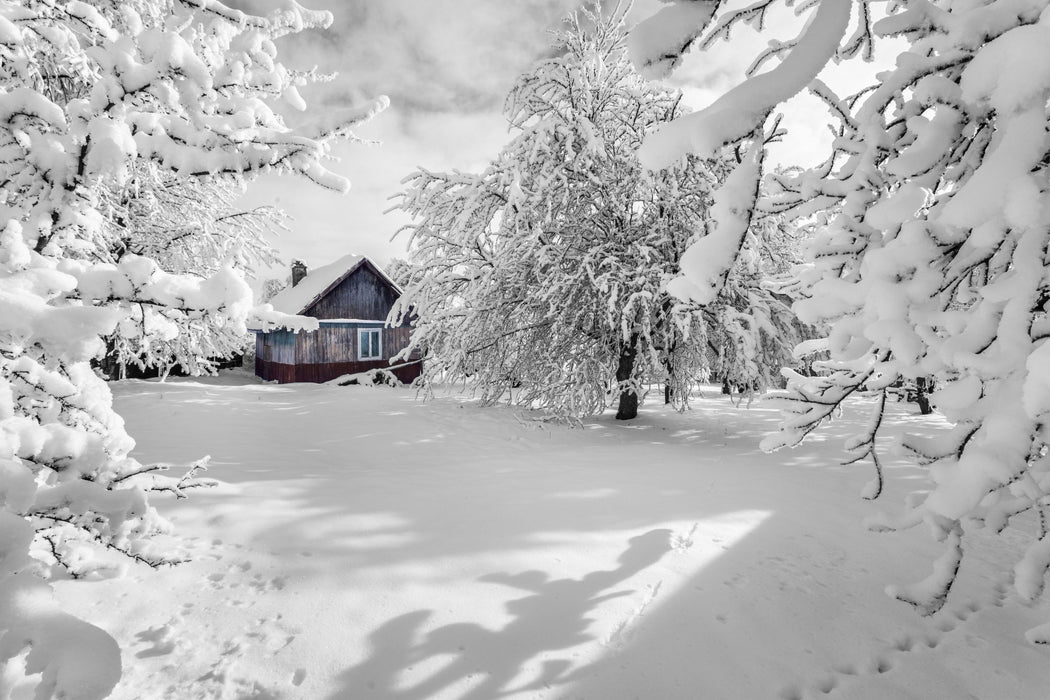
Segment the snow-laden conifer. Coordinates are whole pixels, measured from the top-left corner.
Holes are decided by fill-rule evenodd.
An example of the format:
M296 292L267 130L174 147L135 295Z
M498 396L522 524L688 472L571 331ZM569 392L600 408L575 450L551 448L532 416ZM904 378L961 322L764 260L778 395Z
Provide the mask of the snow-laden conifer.
M1048 450L1050 403L1050 259L1050 138L1047 131L1050 90L1050 12L1046 0L1011 2L904 1L892 4L876 19L868 2L823 0L795 6L808 22L795 40L773 43L756 67L772 56L782 59L776 66L752 75L701 112L676 122L647 141L643 155L653 168L674 162L685 153L708 155L723 144L748 140L782 100L806 88L825 102L835 120L833 150L823 165L798 175L773 177L777 193L763 204L777 211L825 212L802 282L805 298L795 306L803 320L830 326L827 340L808 347L831 353L819 378L790 374L782 431L765 442L767 449L796 445L857 391L881 393L867 431L847 445L858 458L872 457L878 473L866 496L879 495L878 437L886 388L900 379L936 378L932 402L951 425L935 436L905 439L902 448L928 469L932 489L895 517L881 518L873 527L896 528L925 524L947 547L930 577L917 585L892 587L889 592L929 615L942 607L964 554L967 532L983 526L998 531L1015 522L1033 532L1033 544L1014 571L1017 593L1027 600L1041 594L1050 560L1050 456ZM760 26L775 0L763 0L738 11L714 3L677 3L647 21L632 46L637 65L655 73L671 68L690 42L710 43L744 21ZM837 95L816 76L828 61L868 57L881 41L897 38L895 66L879 74L877 84L850 95ZM713 271L683 267L687 292L719 284ZM706 9L688 31L668 20L677 12ZM738 201L738 189L715 197Z
M515 136L482 173L435 173L422 170L410 176L399 207L416 219L410 227L410 272L399 310L414 317L413 347L427 351L427 376L462 379L475 386L486 401L504 399L574 417L595 414L617 399L619 419L633 418L646 381L665 382L670 399L684 404L692 381L716 371L740 386L766 383L768 351L791 346L775 326L790 326L788 305L761 285L761 256L740 265L731 292L706 309L668 295L665 285L678 273L678 261L708 218L712 192L727 166L716 156L648 177L635 155L647 131L682 114L678 93L647 86L633 71L626 55L622 12L583 11L557 36L556 57L544 61L520 77L506 100L506 112Z
M24 672L41 675L35 698L98 698L106 695L120 676L120 652L104 632L57 610L44 579L56 574L88 579L112 575L131 562L157 567L180 561L180 552L154 537L170 529L148 502L148 493L162 491L179 495L202 483L197 474L207 459L167 476L168 465L143 465L128 455L134 444L113 408L109 389L89 364L104 350L103 337L149 342L186 319L203 318L242 334L252 310L251 295L231 249L224 264L201 264L157 245L149 225L164 226L151 203L173 194L225 197L229 180L272 169L301 174L324 186L345 190L347 182L323 166L330 142L384 106L383 100L362 109L332 113L322 121L293 130L274 111L279 100L302 106L297 90L314 76L288 69L276 61L275 39L285 34L328 24L332 17L293 5L268 17L252 17L214 0L0 1L0 664L27 652ZM266 310L258 323L291 321ZM170 202L163 213L174 217L179 205Z

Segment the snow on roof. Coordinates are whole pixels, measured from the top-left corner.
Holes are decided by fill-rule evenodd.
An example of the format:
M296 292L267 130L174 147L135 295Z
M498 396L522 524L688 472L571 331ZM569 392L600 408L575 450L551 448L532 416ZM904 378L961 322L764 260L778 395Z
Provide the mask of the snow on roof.
M363 255L350 254L340 258L334 262L311 271L295 287L288 287L272 298L270 302L276 311L289 314L301 314L334 284L338 282L363 262L367 261L377 270L382 278L393 286L400 295L401 289L381 268Z

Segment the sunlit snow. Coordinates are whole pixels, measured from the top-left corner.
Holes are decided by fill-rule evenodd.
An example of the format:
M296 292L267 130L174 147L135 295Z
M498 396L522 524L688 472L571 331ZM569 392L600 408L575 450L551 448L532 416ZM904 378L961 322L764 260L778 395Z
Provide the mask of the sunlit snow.
M113 698L698 698L924 698L1044 698L1050 679L1044 648L1024 643L1025 630L1050 617L1050 605L1019 602L1001 565L1024 546L1022 534L1008 529L1005 542L977 540L946 609L927 620L881 592L887 584L912 582L939 550L923 533L877 534L865 529L860 520L924 485L918 469L891 460L885 505L863 502L856 495L870 476L867 465L837 466L843 439L864 420L864 399L852 406L821 440L770 455L757 450L757 437L776 426L777 412L759 405L747 409L710 390L683 416L650 401L632 426L601 416L577 429L533 421L511 408L483 408L456 394L422 404L411 389L266 384L238 371L212 380L127 381L114 385L117 407L138 439L139 458L191 459L209 453L218 487L160 507L188 541L194 561L166 571L133 566L124 579L56 584L62 603L115 635L124 652L125 674ZM890 432L898 433L909 406L891 405ZM940 424L940 418L911 416L911 430Z

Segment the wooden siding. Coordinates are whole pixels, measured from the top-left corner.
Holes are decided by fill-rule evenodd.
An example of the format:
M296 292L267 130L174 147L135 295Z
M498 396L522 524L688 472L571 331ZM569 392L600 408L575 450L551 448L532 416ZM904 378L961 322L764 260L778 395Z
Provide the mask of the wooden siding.
M294 365L324 364L358 361L358 330L365 328L380 328L372 324L341 323L322 325L317 332L300 332L295 343ZM382 334L381 346L382 354L378 361L389 364L389 360L408 346L410 339L410 329L406 327L397 328L381 328Z
M255 374L266 380L275 380L282 384L294 381L294 365L296 342L296 334L289 331L280 330L267 333L256 333L256 349Z
M304 315L315 317L323 322L317 331L256 333L256 374L261 378L281 382L324 382L348 374L354 374L375 369L388 369L404 383L410 383L422 373L422 363L418 352L393 369L389 360L407 347L410 341L410 320L395 329L380 326L399 294L366 260L346 278L327 291L323 297L304 311ZM382 352L380 358L373 360L358 360L358 333L359 329L379 329L382 333ZM342 321L324 322L329 319L363 319L367 321Z
M296 334L290 331L279 330L267 333L257 333L256 338L256 356L266 362L282 364L294 364L296 352Z
M350 323L323 324L317 331L293 333L282 331L257 335L256 375L267 380L275 380L280 383L299 382L324 382L346 374L352 374L375 369L390 369L403 383L409 383L421 374L422 366L419 353L414 353L403 365L391 369L390 360L410 343L410 328L382 328L382 357L375 360L357 360L358 330L362 328L379 328L373 324Z
M322 383L349 374L354 374L376 369L387 369L405 384L409 384L421 374L422 362L414 361L391 368L387 361L381 360L362 362L342 362L306 365L291 365L272 363L256 358L256 375L266 380L275 380L280 383L305 382Z
M255 360L255 375L267 381L276 381L281 384L295 382L295 366L293 365L269 362L257 356Z
M398 297L398 293L372 269L370 264L365 262L357 270L305 311L305 315L321 319L348 319L385 320L390 310Z

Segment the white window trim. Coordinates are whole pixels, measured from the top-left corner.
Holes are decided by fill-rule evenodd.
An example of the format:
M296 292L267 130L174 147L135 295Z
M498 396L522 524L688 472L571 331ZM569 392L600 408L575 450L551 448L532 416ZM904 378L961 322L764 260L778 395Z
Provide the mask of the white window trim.
M383 355L382 350L382 329L378 328L359 328L358 331L357 355L359 360L363 361L368 360L377 360L382 359ZM362 338L365 333L375 333L378 340L378 354L371 356L364 356L362 351L364 346Z

